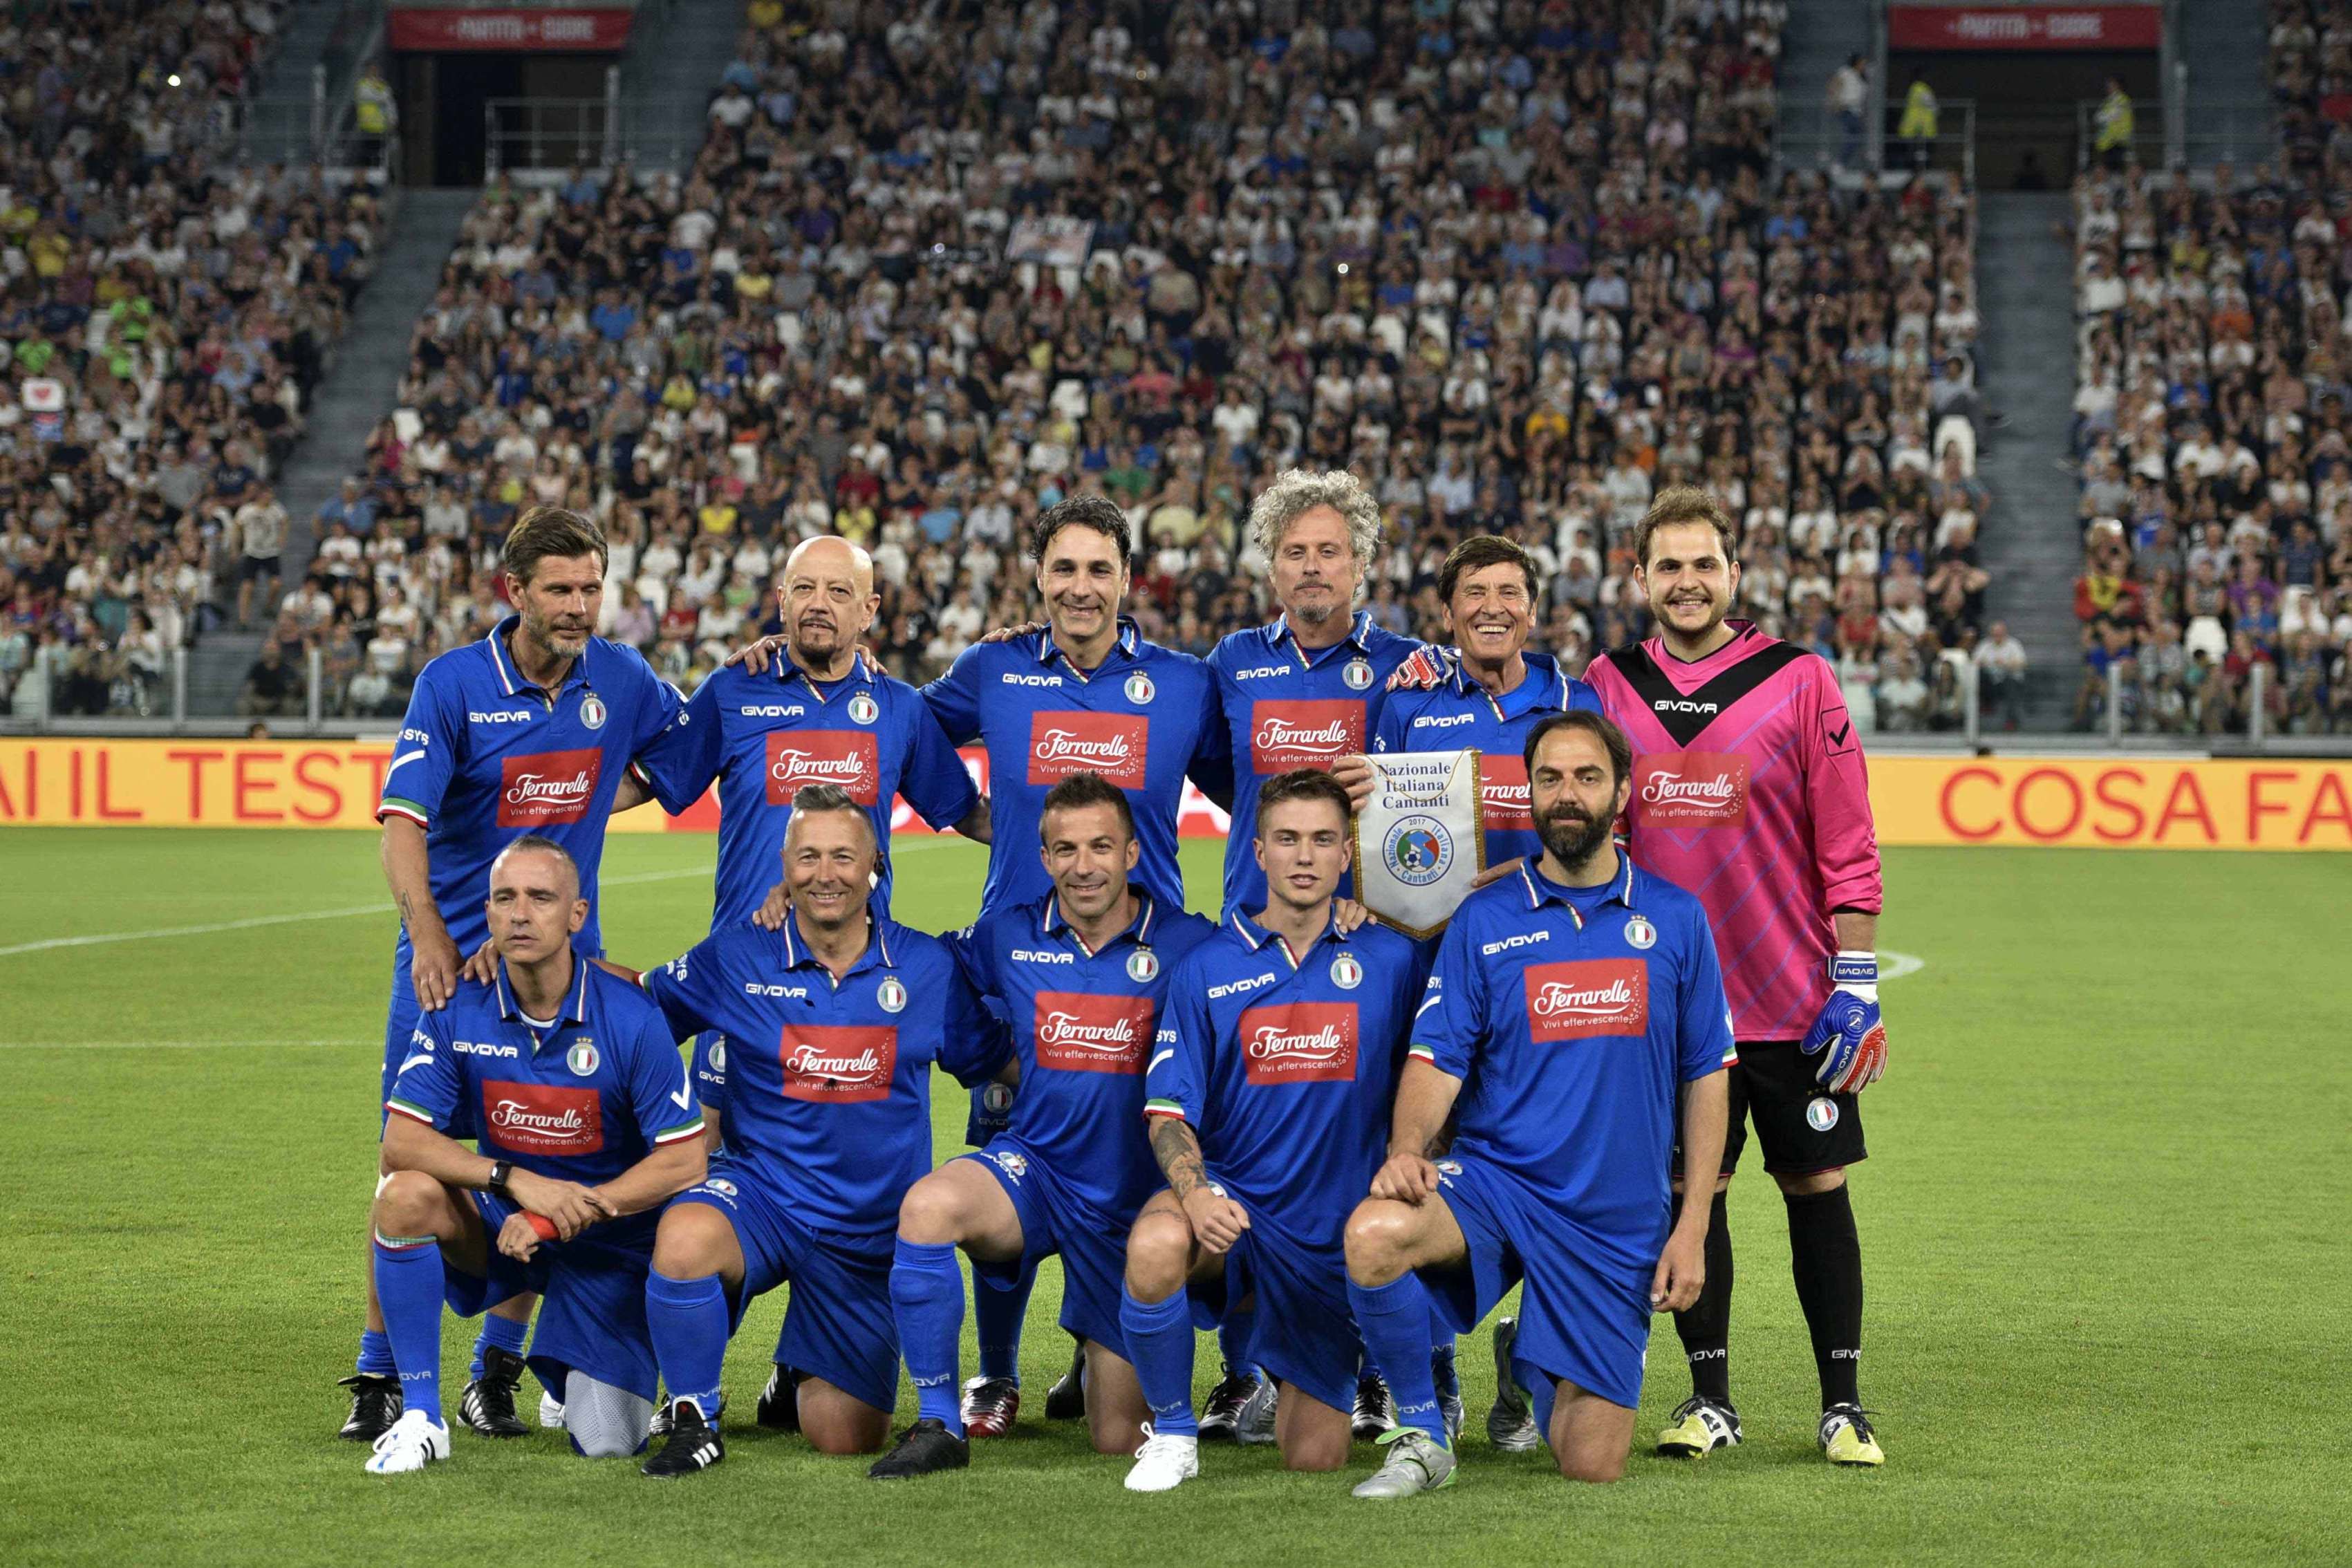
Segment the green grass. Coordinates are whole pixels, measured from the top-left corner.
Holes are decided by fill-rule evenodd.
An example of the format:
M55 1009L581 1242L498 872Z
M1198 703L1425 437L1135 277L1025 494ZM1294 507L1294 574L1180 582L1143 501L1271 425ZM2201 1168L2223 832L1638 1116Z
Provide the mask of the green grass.
M1621 1486L1570 1489L1537 1458L1496 1456L1477 1433L1492 1386L1483 1333L1464 1346L1473 1429L1452 1491L1387 1510L1352 1503L1342 1478L1285 1475L1269 1451L1207 1450L1202 1479L1163 1499L1132 1499L1075 1428L1043 1425L1034 1404L1066 1356L1050 1268L1034 1299L1024 1354L1032 1412L967 1473L895 1489L748 1424L782 1299L755 1305L729 1364L738 1412L723 1470L665 1488L569 1455L552 1433L497 1446L458 1433L454 1463L390 1483L362 1475L360 1449L331 1440L356 1332L390 921L372 914L0 955L0 1384L11 1406L0 1459L0 1563L445 1563L480 1554L568 1563L1311 1562L2346 1562L2352 1477L2341 1436L2351 1271L2344 910L2352 905L2352 857L1917 849L1890 854L1884 945L1927 961L1885 991L1894 1068L1865 1101L1874 1157L1854 1179L1871 1287L1864 1384L1892 1458L1880 1474L1832 1472L1811 1447L1815 1397L1776 1194L1757 1172L1734 1185L1738 1278L1732 1366L1748 1444L1694 1467L1637 1456ZM380 904L374 839L361 834L12 829L0 837L0 945ZM615 837L604 927L615 957L645 963L688 945L707 918L709 837ZM932 930L968 919L982 875L978 851L943 843L901 863L901 917ZM1671 1329L1659 1323L1643 1429L1685 1391ZM958 1147L961 1095L940 1095L939 1153ZM1187 847L1194 889L1213 886L1215 845Z

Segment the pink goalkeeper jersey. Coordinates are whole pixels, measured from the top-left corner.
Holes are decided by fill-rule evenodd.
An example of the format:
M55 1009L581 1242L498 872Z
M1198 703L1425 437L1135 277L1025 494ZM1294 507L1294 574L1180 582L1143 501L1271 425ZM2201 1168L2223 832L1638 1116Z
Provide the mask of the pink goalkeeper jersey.
M1713 929L1739 1041L1800 1039L1829 996L1826 961L1836 948L1832 910L1880 910L1881 874L1862 751L1833 671L1822 658L1734 619L1732 641L1700 660L1685 663L1667 653L1658 637L1593 658L1584 676L1631 742L1635 762L1628 815L1633 851L1641 865L1699 896Z

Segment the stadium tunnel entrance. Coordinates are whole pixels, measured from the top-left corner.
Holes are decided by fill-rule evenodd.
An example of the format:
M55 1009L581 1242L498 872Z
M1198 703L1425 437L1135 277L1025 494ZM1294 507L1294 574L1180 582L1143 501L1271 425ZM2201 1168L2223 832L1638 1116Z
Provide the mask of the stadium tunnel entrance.
M485 183L492 133L510 138L522 133L514 105L529 100L603 105L608 69L619 60L618 53L528 54L466 51L400 53L395 76L406 184L433 186L477 186ZM602 121L568 132L555 121L547 133L578 142L577 147L546 146L533 162L560 168L574 161L594 163L601 157Z
M2076 172L2079 103L2102 98L2108 77L2116 77L2130 98L2144 104L2160 98L2159 57L2153 51L2066 51L2047 52L1890 51L1885 93L1889 109L1888 165L1899 168L1903 153L1891 128L1916 69L1941 102L1973 100L1977 179L1979 190L2033 188L2018 183L2021 173L2038 168L2046 189L2064 189ZM2144 121L2156 113L2151 103L2142 112ZM2162 129L2143 123L2141 131Z

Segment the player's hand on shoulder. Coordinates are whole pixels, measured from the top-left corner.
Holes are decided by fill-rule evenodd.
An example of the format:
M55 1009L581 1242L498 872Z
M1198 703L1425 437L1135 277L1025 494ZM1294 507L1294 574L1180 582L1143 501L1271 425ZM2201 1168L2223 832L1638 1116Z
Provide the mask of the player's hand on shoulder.
M1196 1188L1182 1200L1185 1214L1201 1246L1213 1252L1228 1252L1251 1224L1242 1205L1204 1184Z
M1332 919L1335 929L1342 935L1351 934L1375 919L1371 910L1359 900L1347 898L1335 898L1332 906Z
M453 996L460 967L460 956L455 943L445 931L421 936L412 932L412 984L421 1010L440 1011Z
M1032 636L1045 629L1045 622L1029 621L1014 626L1000 627L988 632L978 640L984 644L997 644L1016 640Z
M1472 884L1472 891L1517 874L1526 863L1526 857L1519 857L1487 868L1477 874Z
M762 930L772 931L783 930L791 908L788 890L781 881L772 887L762 903L751 917L752 923Z
M486 940L467 961L462 971L462 977L478 984L489 984L495 976L498 955L494 942Z
M1449 649L1425 645L1405 659L1392 671L1385 685L1387 691L1433 689L1444 684L1454 672L1454 655Z
M1328 776L1348 793L1352 810L1361 811L1370 798L1372 787L1372 774L1369 758L1360 753L1351 753L1335 759Z
M1435 1193L1437 1186L1437 1173L1434 1164L1423 1156L1411 1153L1391 1154L1374 1174L1370 1190L1372 1197L1418 1205Z
M727 665L741 664L751 675L764 674L772 662L781 662L785 657L786 637L780 634L761 638L731 653L726 661Z

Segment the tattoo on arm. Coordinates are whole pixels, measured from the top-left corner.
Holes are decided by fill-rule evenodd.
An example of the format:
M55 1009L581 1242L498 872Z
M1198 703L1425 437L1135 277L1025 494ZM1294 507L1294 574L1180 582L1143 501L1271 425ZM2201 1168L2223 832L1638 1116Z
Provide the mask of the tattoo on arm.
M396 892L396 903L399 910L404 926L409 928L412 937L414 933L410 894L404 889Z
M1197 1138L1188 1124L1174 1117L1155 1117L1150 1144L1156 1158L1168 1179L1171 1191L1180 1203L1205 1184L1205 1174Z

